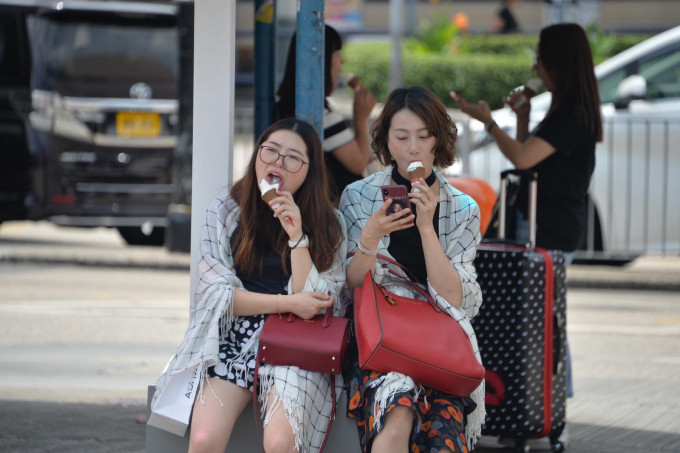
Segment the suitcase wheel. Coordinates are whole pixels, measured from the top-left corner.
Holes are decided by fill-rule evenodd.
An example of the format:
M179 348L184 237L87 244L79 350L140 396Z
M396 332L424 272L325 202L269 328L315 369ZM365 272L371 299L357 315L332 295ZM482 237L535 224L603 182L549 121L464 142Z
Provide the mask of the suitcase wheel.
M554 453L561 453L565 451L565 447L563 443L561 441L557 440L553 441L552 437L551 440L551 451Z
M524 439L516 439L515 442L515 450L514 448L515 453L530 453L530 446L526 444L526 440Z

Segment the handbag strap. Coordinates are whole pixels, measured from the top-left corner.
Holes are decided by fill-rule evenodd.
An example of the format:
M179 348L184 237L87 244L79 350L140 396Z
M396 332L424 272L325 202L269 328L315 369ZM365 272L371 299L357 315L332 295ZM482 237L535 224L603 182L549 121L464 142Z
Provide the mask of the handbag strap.
M433 308L437 312L443 311L439 308L430 294L419 286L419 282L416 276L409 270L405 266L389 257L378 253L377 258L388 262L400 268L410 277L410 281L401 279L390 281L390 284L404 287L420 294ZM386 298L387 296L385 286L375 283ZM389 268L388 267L389 272L400 277L396 272ZM348 253L347 258L351 257L356 253Z
M393 280L388 283L391 285L400 286L418 293L431 305L436 312L440 312L442 311L437 305L430 294L426 291L416 284L412 282L403 280ZM386 298L388 295L385 293L389 291L383 287L385 286L375 283Z
M386 261L398 267L403 270L405 274L409 277L412 282L420 283L418 279L410 270L400 263L387 256L381 254L377 254L376 257L381 260ZM353 252L348 253L346 258L350 258L356 254ZM394 274L397 275L393 270L388 268L389 271Z
M336 416L336 400L335 379L335 375L331 373L330 387L331 385L332 406L332 410L321 447L320 448L319 453L323 453L326 444L328 439L332 423ZM257 409L258 376L260 361L259 347L256 357L256 363L254 372L253 391L253 408L254 412L256 429L259 433L259 427Z
M326 328L330 326L331 322L332 315L333 309L333 305L325 310L324 316L320 325L321 328ZM287 323L292 323L296 321L299 317L293 313L289 313L289 314L286 320Z

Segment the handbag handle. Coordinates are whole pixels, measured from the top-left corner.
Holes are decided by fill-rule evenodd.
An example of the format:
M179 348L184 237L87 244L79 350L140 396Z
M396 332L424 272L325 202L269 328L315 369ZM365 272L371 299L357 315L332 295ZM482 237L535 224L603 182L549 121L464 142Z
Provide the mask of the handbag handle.
M431 295L416 284L412 282L403 280L393 280L389 282L391 285L400 286L405 288L416 292L422 296L433 308L436 312L440 313L442 311L437 305L434 301ZM387 291L384 286L376 283L385 297L388 298Z
M320 327L325 328L329 327L331 323L332 311L332 307L328 307L325 313L322 321L320 325ZM286 321L286 322L291 323L295 322L299 317L293 313L289 313L288 317Z
M382 254L377 254L377 258L388 262L395 265L401 269L410 277L411 281L401 280L394 280L390 282L390 284L401 286L419 293L433 308L437 313L442 311L437 305L430 294L419 286L418 287L419 281L413 273L400 263ZM387 291L384 286L376 283L385 297L388 298ZM353 257L355 253L348 253L347 258ZM390 272L394 274L394 273L390 268Z
M381 254L377 254L376 257L383 260L388 262L402 269L413 282L420 283L416 276L408 269L404 266L398 262L386 256ZM348 259L356 254L353 252L346 255ZM394 273L391 269L390 272Z

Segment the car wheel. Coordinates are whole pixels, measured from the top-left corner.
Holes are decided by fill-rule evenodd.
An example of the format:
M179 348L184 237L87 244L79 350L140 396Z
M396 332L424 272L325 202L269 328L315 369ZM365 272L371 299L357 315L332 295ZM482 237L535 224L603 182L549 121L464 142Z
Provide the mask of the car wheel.
M140 227L117 227L119 233L128 244L133 245L163 246L165 240L165 228L154 228L149 235L145 234Z

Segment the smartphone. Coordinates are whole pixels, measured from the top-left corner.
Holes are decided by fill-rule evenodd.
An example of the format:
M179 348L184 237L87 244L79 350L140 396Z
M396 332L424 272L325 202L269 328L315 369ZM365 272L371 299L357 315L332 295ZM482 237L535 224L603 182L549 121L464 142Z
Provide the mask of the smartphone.
M460 105L465 106L467 105L467 101L461 96L453 91L450 91L450 95L454 100L460 104Z
M406 186L402 185L391 185L389 186L382 186L381 189L383 201L389 199L393 200L392 204L387 208L386 214L390 215L403 209L409 209L410 202Z

